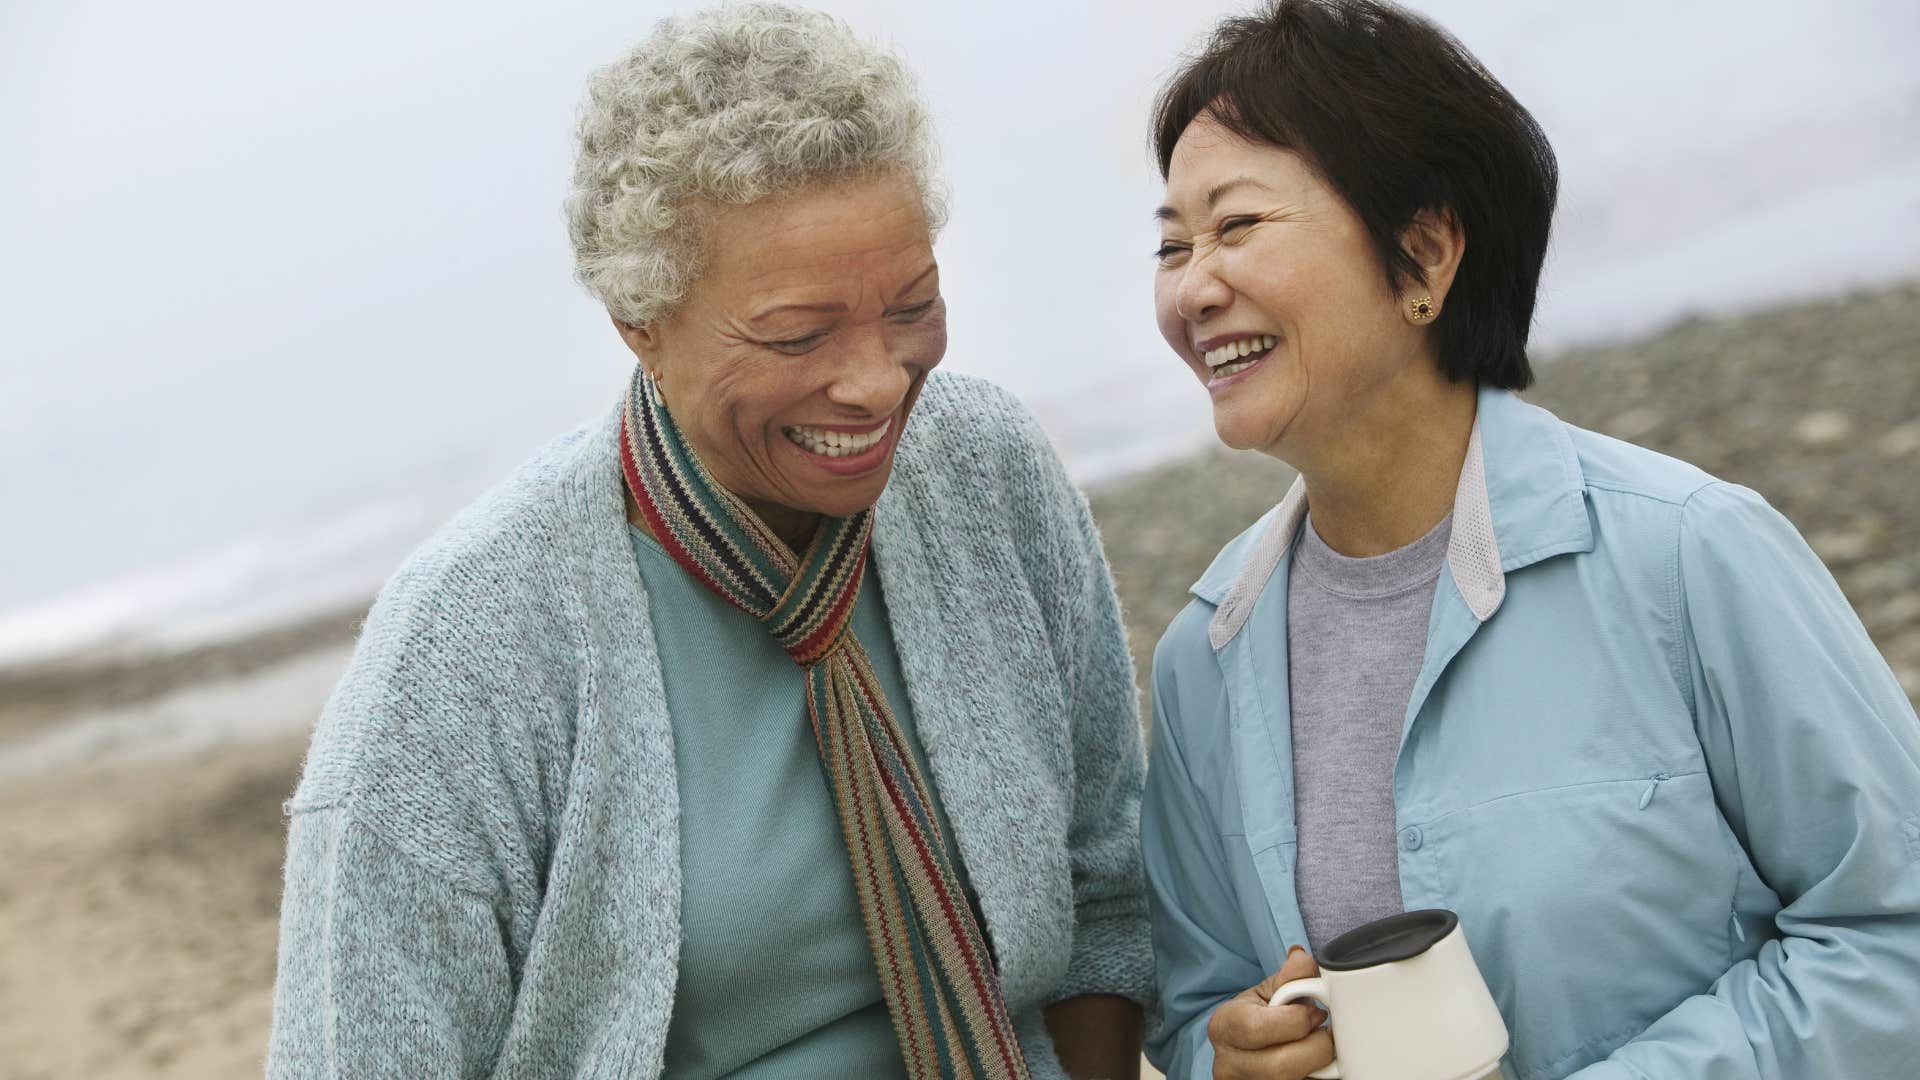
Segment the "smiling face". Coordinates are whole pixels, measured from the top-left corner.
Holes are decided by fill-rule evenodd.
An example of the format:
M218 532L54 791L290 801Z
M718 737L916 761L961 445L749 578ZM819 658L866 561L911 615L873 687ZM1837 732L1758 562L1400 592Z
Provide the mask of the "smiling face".
M676 424L718 482L743 500L783 536L805 532L816 515L847 516L875 504L890 476L894 451L927 374L942 360L946 345L945 313L929 231L918 189L906 176L887 175L813 187L750 205L709 207L704 220L707 268L672 315L645 328L622 327L622 335L654 376Z
M1163 336L1211 393L1217 434L1229 447L1264 451L1298 466L1335 451L1394 383L1410 378L1429 382L1438 377L1420 328L1409 321L1400 294L1390 288L1363 224L1341 197L1295 152L1246 141L1203 112L1178 139L1168 172L1156 285L1156 316Z

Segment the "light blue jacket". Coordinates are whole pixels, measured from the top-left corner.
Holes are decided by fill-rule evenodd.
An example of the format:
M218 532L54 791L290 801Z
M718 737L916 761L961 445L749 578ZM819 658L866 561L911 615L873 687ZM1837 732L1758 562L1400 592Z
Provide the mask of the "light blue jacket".
M1594 1080L1920 1076L1920 728L1912 707L1833 581L1790 524L1754 493L1652 452L1579 430L1505 392L1484 391L1455 506L1447 569L1436 586L1425 656L1407 708L1394 780L1402 887L1407 908L1453 908L1514 1038L1505 1069L1523 1080L1574 1074ZM1296 897L1287 628L1288 553L1306 506L1298 485L1276 509L1223 550L1159 645L1154 663L1154 726L1142 825L1163 1017L1148 1054L1174 1080L1212 1075L1205 1021L1216 1005L1280 968L1289 945L1306 943Z

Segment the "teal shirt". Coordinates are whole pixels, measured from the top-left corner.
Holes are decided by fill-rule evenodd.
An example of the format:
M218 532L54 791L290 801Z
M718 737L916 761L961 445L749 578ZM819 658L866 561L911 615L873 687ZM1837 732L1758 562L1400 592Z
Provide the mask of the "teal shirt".
M682 952L665 1053L665 1074L675 1077L905 1076L904 1066L874 967L839 824L805 707L804 674L759 623L687 574L654 540L633 528L632 540L652 610L673 737L681 806ZM852 620L925 777L932 778L916 734L877 574L868 564ZM953 832L935 801L943 830Z

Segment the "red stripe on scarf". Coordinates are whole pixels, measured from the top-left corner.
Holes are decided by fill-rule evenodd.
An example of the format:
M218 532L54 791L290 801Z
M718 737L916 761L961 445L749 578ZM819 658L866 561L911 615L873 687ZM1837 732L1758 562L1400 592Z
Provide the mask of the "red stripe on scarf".
M627 418L623 415L621 419L621 459L627 485L648 524L653 537L677 563L712 590L726 598L727 591L705 571L694 557L676 538L662 515L647 486L642 482L632 454L630 432L627 425Z
M857 597L858 588L844 588L827 618L815 632L796 646L791 654L800 664L807 665L817 662L846 620L847 613ZM863 550L852 573L856 582L864 570L867 556Z
M894 976L894 984L904 996L907 984L901 972L898 958L892 943L881 886L877 874L877 861L868 842L862 801L857 798L850 800L856 815L856 832L859 837L869 878L869 890L879 925L879 936L885 948L887 962ZM909 1048L914 1054L914 1066L919 1066L920 1054L913 1025L903 1022L898 1026L908 1034ZM859 765L851 744L842 731L842 743L846 746L845 757L850 769L857 769ZM808 711L817 735L821 729L815 707L814 694L808 693ZM830 679L830 674L808 672L808 679L819 678Z
M876 770L910 837L920 860L929 870L928 876L949 926L953 931L976 991L988 1003L1001 997L996 980L988 980L983 974L979 959L965 933L960 916L946 887L939 866L898 789L889 770L880 765ZM1006 1042L1006 1035L995 1021L994 1009L987 1008L987 1019L1000 1050L1008 1062L1025 1059L1015 1059ZM872 705L873 692L862 679L856 677L855 681ZM986 932L984 927L979 927L982 934ZM929 806L928 815L934 812Z

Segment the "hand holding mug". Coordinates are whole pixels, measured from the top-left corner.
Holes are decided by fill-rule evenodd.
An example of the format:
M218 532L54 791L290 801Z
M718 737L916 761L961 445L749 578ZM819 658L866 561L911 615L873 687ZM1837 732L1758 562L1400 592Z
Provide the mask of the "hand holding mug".
M1293 948L1279 971L1216 1008L1209 1019L1207 1032L1214 1051L1214 1080L1301 1080L1333 1062L1332 1036L1322 1024L1327 1014L1307 1002L1269 1006L1269 1000L1282 984L1316 977L1320 974L1317 964L1305 950Z
M1316 1080L1478 1080L1496 1073L1509 1046L1509 1035L1497 1006L1473 959L1455 913L1438 908L1404 913L1366 924L1323 945L1315 975L1284 982L1270 996L1270 1009L1295 1008L1294 1002L1314 1000L1326 1003L1338 1059L1308 1074Z

